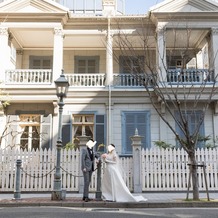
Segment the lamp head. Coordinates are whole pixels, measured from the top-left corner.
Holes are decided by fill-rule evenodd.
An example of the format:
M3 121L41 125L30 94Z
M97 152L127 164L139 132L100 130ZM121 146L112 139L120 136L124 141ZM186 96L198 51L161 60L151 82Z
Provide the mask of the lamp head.
M56 93L58 97L66 97L69 85L69 83L65 77L64 74L61 74L59 78L55 81L54 80L56 87Z

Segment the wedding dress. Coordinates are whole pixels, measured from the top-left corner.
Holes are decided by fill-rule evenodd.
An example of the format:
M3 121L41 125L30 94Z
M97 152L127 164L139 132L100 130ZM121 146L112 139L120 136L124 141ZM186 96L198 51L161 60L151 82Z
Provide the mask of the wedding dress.
M145 201L148 199L146 199L142 196L133 196L130 192L124 181L122 177L121 171L119 166L118 155L117 155L115 150L111 151L113 152L108 153L104 159L106 166L103 177L102 186L102 192L103 200L109 201L122 202L134 202Z

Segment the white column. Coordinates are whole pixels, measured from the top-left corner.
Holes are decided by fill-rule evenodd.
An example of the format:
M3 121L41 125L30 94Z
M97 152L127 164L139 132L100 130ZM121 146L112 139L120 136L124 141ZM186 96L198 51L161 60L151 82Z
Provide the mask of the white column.
M10 49L8 45L8 40L9 36L8 29L7 27L0 27L0 73L1 81L4 80L5 76L5 70L10 68Z
M212 28L211 31L211 40L210 47L209 52L210 50L209 59L209 68L210 70L214 70L215 76L218 74L218 29L216 28Z
M156 31L157 33L157 37L156 54L156 62L157 70L160 80L160 81L165 82L167 81L167 77L166 71L167 67L166 62L166 29L164 25L162 24L158 24Z
M64 37L62 28L54 28L54 42L53 59L53 80L55 81L61 75L63 67L63 37Z
M132 141L133 159L133 189L134 193L141 193L142 191L142 183L141 166L142 162L141 157L142 139L145 137L138 135L138 131L136 128L135 133L135 135L131 137L130 137Z
M111 85L113 84L113 39L112 35L110 31L110 19L108 19L108 28L107 39L106 56L106 85L110 86Z
M112 124L113 116L113 108L114 106L112 102L108 104L106 104L107 118L107 143L108 145L112 143L113 143L113 122Z
M113 127L112 129L113 124L112 113L113 109L112 100L112 92L111 87L113 84L113 40L112 35L110 29L110 18L108 18L108 27L107 38L106 57L106 86L108 86L108 106L107 121L108 119L107 126L107 142L108 144L113 143L113 132L112 134Z

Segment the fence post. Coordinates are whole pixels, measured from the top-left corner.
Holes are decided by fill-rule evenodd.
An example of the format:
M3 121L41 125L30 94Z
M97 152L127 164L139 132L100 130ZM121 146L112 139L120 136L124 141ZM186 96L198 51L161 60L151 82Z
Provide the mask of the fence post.
M79 142L80 156L79 171L80 172L79 175L80 176L79 179L79 193L83 193L84 187L84 181L83 174L81 168L81 153L82 149L85 149L86 148L86 144L89 140L91 138L90 136L82 135L83 136L78 136L80 143Z
M97 165L97 187L95 196L96 200L100 200L98 201L102 200L101 184L101 170L102 164L100 159L99 162Z
M142 187L141 170L141 148L142 144L141 139L142 141L143 136L138 135L138 131L136 128L135 133L135 135L129 138L132 140L133 158L133 192L137 193L141 193L142 191Z
M14 199L16 199L16 200L21 198L20 184L21 176L21 170L20 170L21 168L22 160L18 159L16 162L16 177L15 188L14 195Z

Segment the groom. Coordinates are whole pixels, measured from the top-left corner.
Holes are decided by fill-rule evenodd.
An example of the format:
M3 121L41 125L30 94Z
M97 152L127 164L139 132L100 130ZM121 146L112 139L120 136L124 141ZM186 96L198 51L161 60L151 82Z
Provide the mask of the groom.
M94 154L93 147L95 146L96 142L91 139L86 143L86 149L82 149L81 160L81 168L83 173L84 181L84 182L83 201L87 202L90 201L89 196L89 188L93 171L94 171L94 162L95 158L99 159L99 155L95 153Z

